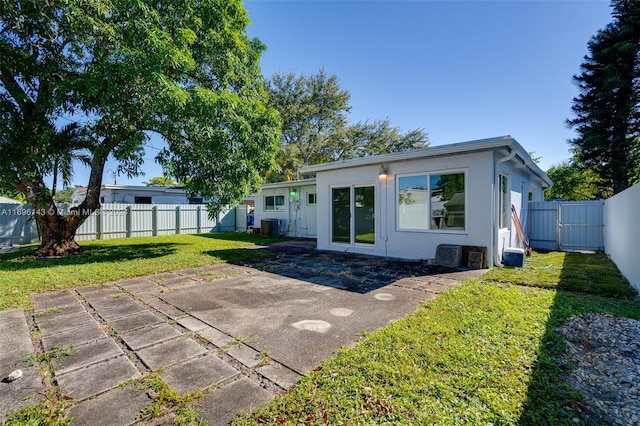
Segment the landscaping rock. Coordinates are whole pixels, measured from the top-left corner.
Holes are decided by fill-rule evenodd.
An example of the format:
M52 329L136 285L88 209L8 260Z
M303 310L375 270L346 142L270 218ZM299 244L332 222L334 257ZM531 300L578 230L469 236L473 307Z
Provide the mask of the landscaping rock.
M621 318L606 314L587 314L587 315L571 317L559 331L568 340L566 353L576 367L570 374L569 381L576 390L582 393L590 407L590 414L608 424L640 425L640 321L625 318Z
M4 379L8 382L13 382L19 379L23 376L23 374L22 370L18 369L13 371Z

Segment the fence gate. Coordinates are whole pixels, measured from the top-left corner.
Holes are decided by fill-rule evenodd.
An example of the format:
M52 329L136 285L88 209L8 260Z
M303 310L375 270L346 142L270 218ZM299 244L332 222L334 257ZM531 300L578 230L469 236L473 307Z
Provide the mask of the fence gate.
M575 250L604 250L604 201L550 201L548 202L529 202L529 212L528 235L531 248L554 250L570 251Z

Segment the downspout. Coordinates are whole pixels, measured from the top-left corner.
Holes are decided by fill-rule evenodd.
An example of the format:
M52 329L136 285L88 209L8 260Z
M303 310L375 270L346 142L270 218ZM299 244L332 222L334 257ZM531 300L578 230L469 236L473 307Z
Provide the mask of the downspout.
M546 199L546 191L550 190L553 186L554 185L552 181L551 184L548 188L544 188L542 191L542 201L544 202Z
M500 257L498 248L499 234L499 216L500 212L498 206L500 200L501 182L499 182L499 176L500 164L510 160L516 155L516 150L510 146L506 147L512 151L507 156L497 159L494 163L494 199L492 205L493 212L492 217L492 235L493 239L492 244L492 248L494 259L494 266L503 267L501 256Z

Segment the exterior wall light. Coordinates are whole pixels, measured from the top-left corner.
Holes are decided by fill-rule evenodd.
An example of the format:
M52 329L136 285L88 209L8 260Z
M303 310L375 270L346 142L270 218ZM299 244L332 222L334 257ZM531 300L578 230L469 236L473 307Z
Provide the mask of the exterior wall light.
M387 167L383 164L381 164L379 168L379 172L378 176L380 180L382 180L386 179L388 172Z

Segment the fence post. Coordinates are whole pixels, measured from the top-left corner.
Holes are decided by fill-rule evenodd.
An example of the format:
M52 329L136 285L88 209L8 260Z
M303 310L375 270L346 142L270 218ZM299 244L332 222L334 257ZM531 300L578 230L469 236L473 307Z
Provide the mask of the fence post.
M196 216L197 229L197 233L201 233L201 207L202 206L198 205L196 210L197 218Z
M176 206L176 226L175 224L176 230L176 234L180 234L180 206Z
M131 210L131 206L126 207L126 237L130 239L132 231Z
M102 212L102 205L101 208L96 210L94 213L95 214L96 226L96 239L101 241L102 237L102 218L101 220Z
M152 209L152 236L157 236L157 206L153 206Z

